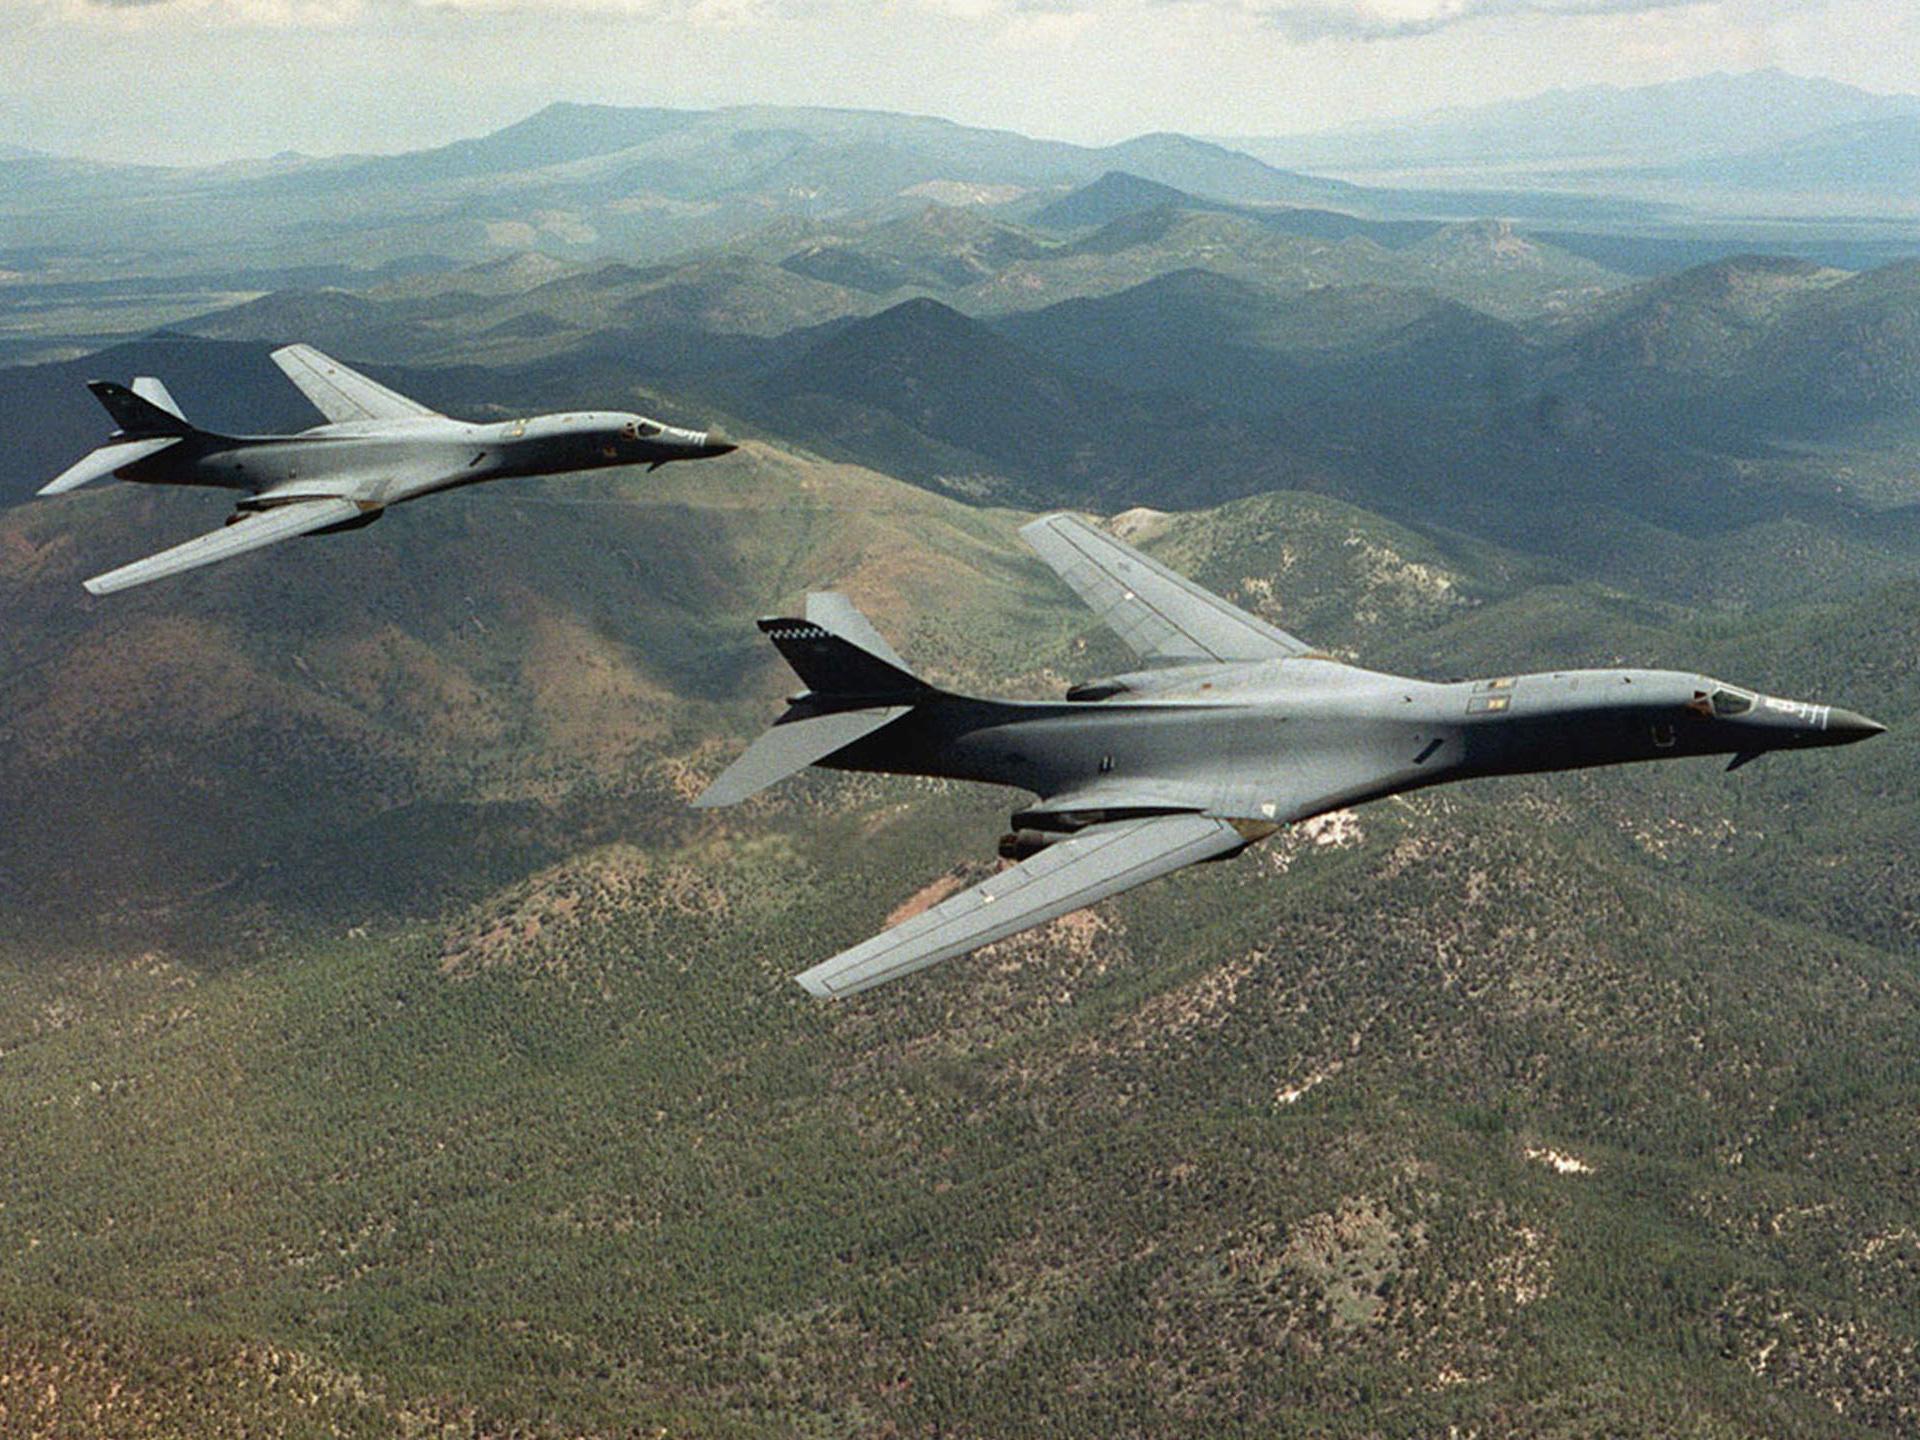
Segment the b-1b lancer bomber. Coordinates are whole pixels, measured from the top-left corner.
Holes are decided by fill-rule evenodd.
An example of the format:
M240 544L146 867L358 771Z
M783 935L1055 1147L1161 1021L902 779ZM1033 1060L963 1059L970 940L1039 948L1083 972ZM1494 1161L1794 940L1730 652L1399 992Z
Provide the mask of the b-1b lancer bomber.
M1322 654L1071 515L1051 515L1021 530L1045 561L1150 667L1069 689L1064 703L1005 702L954 695L916 678L867 621L838 594L809 595L804 618L758 622L808 689L695 803L730 805L810 763L833 769L958 778L1022 787L1040 798L1014 815L999 852L1017 864L799 975L799 983L820 998L854 993L1030 928L1193 863L1230 857L1293 822L1379 798L1455 780L1707 755L1731 755L1731 770L1768 751L1849 744L1883 732L1882 725L1841 708L1767 696L1695 673L1644 670L1576 670L1436 684L1369 671Z
M97 380L88 386L119 426L110 439L37 492L56 495L108 476L135 482L228 488L249 492L222 529L85 581L88 592L107 594L300 536L359 528L378 519L390 506L448 489L498 479L719 456L736 449L716 431L678 430L633 413L574 412L483 424L452 419L398 393L303 344L273 351L271 358L324 416L326 424L292 435L228 436L199 429L186 420L161 380L139 377L128 387Z

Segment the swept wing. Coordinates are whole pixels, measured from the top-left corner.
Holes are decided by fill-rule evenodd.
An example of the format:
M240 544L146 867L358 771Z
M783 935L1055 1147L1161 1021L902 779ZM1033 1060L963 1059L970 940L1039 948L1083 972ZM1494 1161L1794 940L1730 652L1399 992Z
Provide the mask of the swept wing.
M329 497L284 504L241 519L218 530L85 581L83 586L94 595L104 595L232 557L314 531L364 518L368 511L355 501Z
M1314 647L1235 606L1075 516L1063 513L1048 516L1024 526L1020 533L1070 588L1144 660L1166 663L1256 661L1304 654Z
M273 351L270 357L331 424L435 417L440 413L393 391L308 345L296 344Z
M817 997L831 998L863 990L1025 930L1194 863L1226 855L1247 845L1247 837L1225 821L1187 812L1091 826L979 884L800 974L797 982Z

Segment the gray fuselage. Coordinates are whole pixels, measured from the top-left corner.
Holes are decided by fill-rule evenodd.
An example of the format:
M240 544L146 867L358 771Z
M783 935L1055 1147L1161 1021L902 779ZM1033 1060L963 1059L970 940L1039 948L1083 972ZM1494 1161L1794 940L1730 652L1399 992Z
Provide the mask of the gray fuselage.
M714 434L664 426L637 415L615 412L579 412L484 424L436 416L333 424L286 436L225 436L196 431L160 453L114 471L118 478L135 482L222 487L253 492L240 508L253 509L315 496L342 497L377 508L464 485L499 479L628 465L654 464L727 452L732 447Z
M1642 670L1570 670L1444 684L1401 678L1312 656L1146 672L1088 689L1102 698L1054 703L1003 702L951 696L921 702L905 717L820 763L836 768L957 778L1016 786L1050 798L1015 821L1042 829L1070 829L1121 813L1164 808L1283 824L1356 803L1452 780L1714 754L1750 755L1774 749L1840 744L1881 732L1881 726L1845 710L1763 696L1693 673Z

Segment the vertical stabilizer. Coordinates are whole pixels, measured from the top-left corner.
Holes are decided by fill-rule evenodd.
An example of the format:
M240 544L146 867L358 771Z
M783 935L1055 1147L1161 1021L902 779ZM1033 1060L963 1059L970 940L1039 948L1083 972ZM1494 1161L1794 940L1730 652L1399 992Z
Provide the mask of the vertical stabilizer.
M837 592L812 592L806 596L805 615L807 620L828 630L903 672L911 673L910 668L865 616L845 595Z
M917 704L943 694L914 675L877 630L842 594L823 592L808 595L804 618L764 618L757 623L808 688L772 728L765 732L692 803L700 809L729 805L830 756L910 713Z
M823 700L869 699L914 702L938 692L914 675L864 616L843 596L831 591L808 595L805 618L764 618L756 622L812 693Z
M134 395L181 421L187 423L183 412L162 381L158 377L143 376L133 379L130 388Z
M167 436L178 437L193 433L193 427L181 417L176 408L163 408L152 399L116 382L88 381L88 389L109 413L117 426L117 435L132 438ZM150 387L156 387L170 404L171 397L157 381L149 381Z

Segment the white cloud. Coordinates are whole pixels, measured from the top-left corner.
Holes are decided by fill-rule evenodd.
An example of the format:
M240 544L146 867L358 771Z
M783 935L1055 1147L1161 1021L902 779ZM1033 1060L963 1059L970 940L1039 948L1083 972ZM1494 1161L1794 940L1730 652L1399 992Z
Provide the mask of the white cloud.
M997 18L1017 8L1015 0L909 0L908 7L947 19L979 22Z
M977 26L983 36L1019 47L1062 47L1084 39L1100 17L1084 0L892 0L892 8L918 12L940 21ZM1105 8L1110 13L1121 10L1138 11L1144 7L1141 0L1109 0Z
M369 12L368 0L57 0L50 8L57 18L85 25L130 28L191 25L272 30L337 28L357 23Z
M869 19L884 23L916 14L949 23L972 24L1014 43L1062 45L1082 38L1102 19L1179 10L1212 17L1214 25L1235 18L1266 21L1291 41L1417 37L1478 20L1630 15L1715 5L1720 0L1100 0L932 0L694 0L10 0L69 19L82 18L122 26L189 19L200 25L256 29L339 28L376 15L389 20L407 13L456 16L627 17L710 30L737 30L809 23L857 25ZM1749 0L1763 8L1804 11L1823 0Z
M770 24L777 16L771 0L692 0L686 11L686 22L695 29L725 31L746 30Z
M1024 12L1009 17L1003 26L1006 39L1017 45L1054 46L1070 45L1085 37L1098 19L1093 10L1073 10Z
M730 29L764 22L775 15L774 0L44 0L44 4L62 19L124 28L144 24L191 22L199 26L238 29L336 29L369 21L393 22L409 15L484 18L526 16L639 18L700 28Z
M1632 14L1710 4L1714 0L1233 0L1240 8L1269 20L1292 38L1302 40L1330 38L1402 38L1431 34L1469 21L1530 17L1570 18Z
M563 15L618 16L664 19L686 7L673 4L671 0L410 0L411 8L427 11L483 16L528 13L543 13Z

